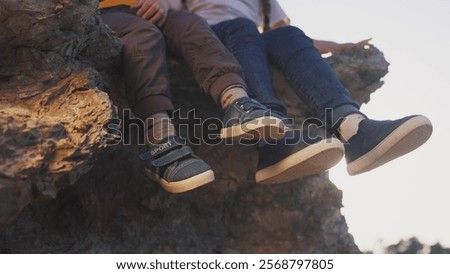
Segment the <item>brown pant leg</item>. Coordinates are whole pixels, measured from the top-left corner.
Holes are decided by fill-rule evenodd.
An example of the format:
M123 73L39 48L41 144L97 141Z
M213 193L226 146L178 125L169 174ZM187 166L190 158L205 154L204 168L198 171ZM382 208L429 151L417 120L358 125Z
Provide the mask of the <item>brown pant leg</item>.
M123 44L122 55L122 64L126 87L126 93L131 107L133 111L138 118L144 119L155 113L167 111L171 112L173 107L170 97L170 86L166 60L166 55L164 38L160 31L156 26L134 14L134 11L126 7L118 7L105 10L102 10L102 17L105 23L109 25L119 36Z
M193 73L196 80L200 87L218 103L219 102L222 91L231 86L241 86L245 88L246 86L242 76L242 71L240 65L234 57L223 45L204 19L196 15L186 11L179 11L171 10L168 14L167 20L162 29L169 51L174 52L183 57Z

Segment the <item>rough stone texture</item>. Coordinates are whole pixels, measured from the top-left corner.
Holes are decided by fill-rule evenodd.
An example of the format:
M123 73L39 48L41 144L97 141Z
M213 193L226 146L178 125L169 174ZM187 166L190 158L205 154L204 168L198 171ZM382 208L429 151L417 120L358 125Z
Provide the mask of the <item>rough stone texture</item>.
M120 48L119 40L105 27L96 13L95 3L87 1L60 2L50 1L3 1L0 5L0 163L0 226L10 221L31 201L42 198L54 198L59 190L72 184L91 168L96 155L107 147L101 140L104 133L102 127L114 114L108 95L97 88L101 83L100 75L90 64L103 63L118 55ZM105 51L99 54L98 47L104 47Z
M114 114L114 108L103 92L102 78L109 87L120 87L120 79L105 70L112 56L117 56L118 41L103 27L95 13L95 1L67 1L63 2L30 0L25 1L3 1L0 5L0 48L1 52L0 75L0 222L3 226L0 233L0 252L7 253L264 253L359 253L358 249L349 233L345 219L340 213L342 194L329 180L326 172L281 185L259 186L254 181L257 153L253 147L221 144L213 146L200 143L193 145L195 152L215 169L217 181L185 194L168 194L143 174L143 163L136 160L143 147L135 144L137 139L134 130L123 133L133 135L134 145L108 145L102 142L103 127ZM329 59L344 83L358 100L367 101L370 93L383 84L379 81L387 72L388 65L383 56L375 47L367 50L349 51ZM220 117L220 111L206 95L200 93L186 66L176 62L170 62L175 103L181 108L176 123L194 121L188 114L194 107L196 117ZM287 103L290 113L299 123L308 113L308 108L293 94L290 84L274 69L274 78L279 96ZM180 134L196 142L195 135L192 129L180 128ZM127 107L121 99L120 90L113 93L119 109ZM101 78L92 64L103 74ZM99 69L98 64L106 65Z
M380 88L384 82L379 80L383 78L387 73L389 64L384 58L383 54L375 48L371 48L367 50L356 49L349 49L338 55L328 58L330 64L339 76L341 81L349 90L351 92L352 98L361 103L368 103L370 99L370 94Z

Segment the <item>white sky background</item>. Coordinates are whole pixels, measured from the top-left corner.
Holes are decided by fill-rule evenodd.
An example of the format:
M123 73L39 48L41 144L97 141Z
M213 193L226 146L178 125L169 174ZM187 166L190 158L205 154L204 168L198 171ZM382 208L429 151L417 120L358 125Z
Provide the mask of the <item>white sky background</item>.
M344 160L330 171L330 178L343 192L343 212L355 241L363 251L370 250L381 252L380 248L414 236L424 243L431 244L439 242L446 247L450 247L450 180L447 172L450 168L448 157L450 150L450 0L278 0L295 25L304 30L311 38L341 42L355 42L368 38L373 38L371 42L383 52L390 65L388 75L384 78L385 84L371 96L369 104L362 106L362 111L373 119L394 119L413 114L424 114L432 121L434 128L433 136L423 146L407 155L368 173L351 177L347 174Z

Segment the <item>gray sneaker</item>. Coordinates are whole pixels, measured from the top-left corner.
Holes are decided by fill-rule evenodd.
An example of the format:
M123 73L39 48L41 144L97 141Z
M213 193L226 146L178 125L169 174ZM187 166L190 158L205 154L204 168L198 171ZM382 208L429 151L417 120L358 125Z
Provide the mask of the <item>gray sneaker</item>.
M300 130L298 129L287 132L284 139L279 140L272 144L265 144L259 148L259 156L255 178L256 183L261 184L277 184L286 182L306 176L319 173L328 170L339 162L344 155L344 145L336 138L324 138L320 136L309 137Z
M244 141L271 141L280 139L284 137L285 132L288 128L283 121L284 118L276 114L255 100L248 97L244 97L233 101L225 111L223 120L224 122L220 137L223 139L230 139Z
M215 179L214 174L209 165L195 155L189 146L182 144L182 140L178 137L174 136L170 136L151 149L139 156L141 160L146 161L145 172L149 178L157 182L167 191L173 193L179 193L188 191L196 188L211 182Z
M350 175L357 175L369 171L403 155L408 153L425 143L431 135L433 127L429 119L420 115L415 115L396 120L377 121L368 119L360 121L358 132L345 143L345 156L347 163L347 170Z

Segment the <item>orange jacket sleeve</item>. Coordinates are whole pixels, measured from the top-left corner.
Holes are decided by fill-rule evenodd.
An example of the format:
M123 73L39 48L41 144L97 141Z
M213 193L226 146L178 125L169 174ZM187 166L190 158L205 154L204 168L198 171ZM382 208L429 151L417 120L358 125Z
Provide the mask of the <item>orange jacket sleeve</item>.
M123 5L130 6L136 2L136 0L100 0L99 3L99 8L105 8L117 6Z

